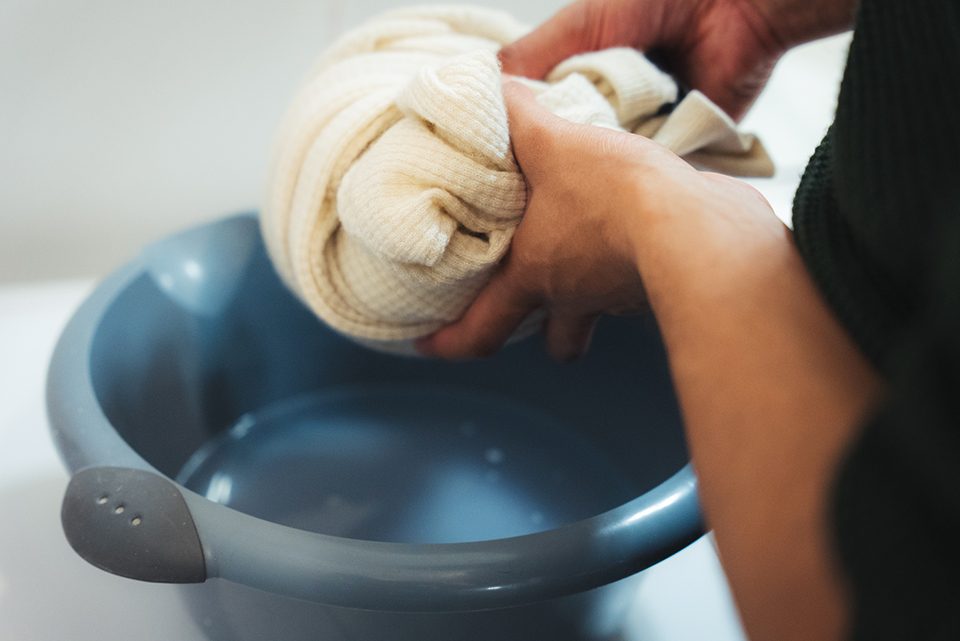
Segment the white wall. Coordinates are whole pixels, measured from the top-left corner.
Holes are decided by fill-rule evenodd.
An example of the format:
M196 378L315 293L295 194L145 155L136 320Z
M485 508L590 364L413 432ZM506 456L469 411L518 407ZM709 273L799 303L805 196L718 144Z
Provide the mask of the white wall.
M98 1L3 0L0 4L0 282L103 274L150 240L181 227L231 211L257 207L261 192L271 134L300 78L320 50L340 31L383 9L401 4L398 0L322 0ZM781 67L769 93L748 122L765 135L784 173L782 181L765 186L780 210L786 207L794 178L828 122L845 42L837 39L793 54ZM480 3L507 9L533 24L559 8L559 2L486 0Z

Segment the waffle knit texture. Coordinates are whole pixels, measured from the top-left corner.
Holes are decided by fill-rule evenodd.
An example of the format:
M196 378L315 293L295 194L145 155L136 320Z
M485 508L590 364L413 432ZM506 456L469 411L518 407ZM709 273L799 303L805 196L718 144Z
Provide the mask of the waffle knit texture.
M884 397L848 451L835 477L832 507L837 558L841 559L851 597L850 638L859 641L942 641L960 639L960 385L960 182L957 178L960 125L960 3L955 0L862 0L833 125L810 163L795 200L794 225L798 247L823 294L859 346L887 379Z
M457 319L476 295L506 251L525 208L526 186L512 153L497 51L528 31L505 13L478 8L430 6L387 12L343 36L320 59L295 98L281 126L273 154L261 224L269 254L287 286L329 326L367 345L393 351L409 351L412 340L426 335ZM542 105L569 121L640 133L703 166L734 174L769 175L773 168L762 146L751 136L739 134L730 118L696 90L678 100L678 85L633 49L618 48L575 56L559 64L544 81L528 81Z

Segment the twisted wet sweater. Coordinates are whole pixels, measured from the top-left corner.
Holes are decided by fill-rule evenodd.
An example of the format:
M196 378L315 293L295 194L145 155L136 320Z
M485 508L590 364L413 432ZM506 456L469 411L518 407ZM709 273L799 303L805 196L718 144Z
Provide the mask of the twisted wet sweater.
M794 224L797 244L822 292L859 346L885 376L889 385L885 398L848 452L835 480L832 509L838 553L853 591L852 639L960 639L960 155L960 3L956 0L862 0L834 123L810 163L795 199Z

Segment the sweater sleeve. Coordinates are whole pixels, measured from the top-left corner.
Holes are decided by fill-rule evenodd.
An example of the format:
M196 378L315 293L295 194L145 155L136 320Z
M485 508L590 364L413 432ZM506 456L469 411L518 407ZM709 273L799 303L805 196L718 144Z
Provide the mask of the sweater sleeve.
M921 284L921 308L891 354L891 373L887 398L850 449L836 477L832 507L837 546L853 600L852 639L876 641L886 639L943 640L960 638L960 421L960 202L926 237L929 259Z

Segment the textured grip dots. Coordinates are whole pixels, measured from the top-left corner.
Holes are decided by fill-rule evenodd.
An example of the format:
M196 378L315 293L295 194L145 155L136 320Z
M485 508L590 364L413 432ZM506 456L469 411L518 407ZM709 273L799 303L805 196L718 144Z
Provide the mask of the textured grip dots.
M61 519L68 542L79 555L92 564L111 573L144 581L186 583L201 582L206 579L206 568L200 540L190 512L177 486L166 478L150 472L123 468L103 467L81 470L70 481L63 501Z

